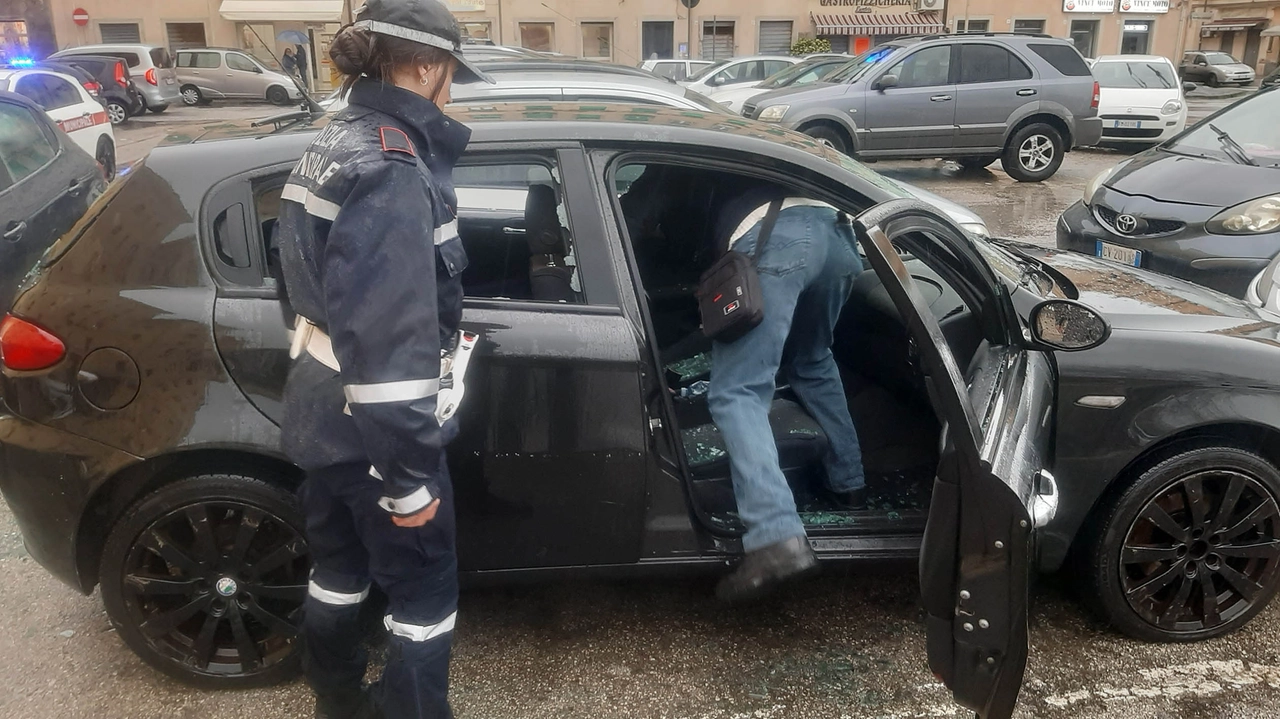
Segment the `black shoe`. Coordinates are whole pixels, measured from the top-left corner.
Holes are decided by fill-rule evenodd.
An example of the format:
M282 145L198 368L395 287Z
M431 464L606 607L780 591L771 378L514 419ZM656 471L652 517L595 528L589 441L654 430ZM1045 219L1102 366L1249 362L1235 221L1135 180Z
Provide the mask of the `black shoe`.
M867 490L865 486L858 489L846 492L833 492L832 495L837 508L843 511L855 511L864 510L868 508Z
M806 537L801 536L788 539L748 553L732 573L722 579L716 589L717 598L727 601L742 601L757 598L768 593L785 581L794 580L816 573L819 568L817 557L811 548Z
M359 697L346 697L345 701L329 697L317 697L315 715L316 719L383 719L383 715L371 691L366 688L360 692Z

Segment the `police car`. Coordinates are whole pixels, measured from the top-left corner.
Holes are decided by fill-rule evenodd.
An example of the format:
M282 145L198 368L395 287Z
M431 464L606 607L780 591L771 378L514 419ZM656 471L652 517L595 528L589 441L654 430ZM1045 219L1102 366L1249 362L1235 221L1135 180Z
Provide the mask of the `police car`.
M0 91L10 91L28 98L43 108L48 116L81 148L101 164L108 180L114 178L116 167L115 139L107 111L73 76L45 69L16 67L0 68Z

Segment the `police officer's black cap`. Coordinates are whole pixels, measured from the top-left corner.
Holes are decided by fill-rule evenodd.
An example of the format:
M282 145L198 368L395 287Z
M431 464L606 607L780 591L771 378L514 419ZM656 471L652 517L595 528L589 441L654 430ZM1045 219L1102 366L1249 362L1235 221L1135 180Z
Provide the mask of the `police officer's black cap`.
M449 52L459 63L454 76L454 82L467 83L480 81L494 83L493 79L470 62L462 52L461 32L455 17L440 0L368 0L355 13L355 27L365 29L375 33L402 38Z

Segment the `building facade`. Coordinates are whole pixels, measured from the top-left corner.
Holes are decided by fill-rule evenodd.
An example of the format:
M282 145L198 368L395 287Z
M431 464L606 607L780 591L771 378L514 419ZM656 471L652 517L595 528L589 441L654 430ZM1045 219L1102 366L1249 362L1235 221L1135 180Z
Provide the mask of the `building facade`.
M856 53L900 35L948 32L1032 32L1072 39L1084 55L1159 54L1178 60L1186 49L1225 49L1262 72L1280 58L1280 0L446 0L468 35L477 40L633 65L649 58L687 57L720 59L737 55L786 53L796 39L817 36L831 41L834 51ZM244 48L269 64L290 43L280 39L281 33L298 30L309 39L308 73L322 89L333 80L327 54L329 40L361 0L47 0L59 47L107 41L141 41L174 49L206 45Z

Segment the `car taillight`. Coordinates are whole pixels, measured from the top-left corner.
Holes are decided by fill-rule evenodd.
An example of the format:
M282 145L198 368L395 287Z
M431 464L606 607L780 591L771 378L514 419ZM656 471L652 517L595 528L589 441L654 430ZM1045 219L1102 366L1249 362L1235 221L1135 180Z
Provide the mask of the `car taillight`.
M145 74L145 78L147 82L153 85L158 85L156 69L152 68L147 70ZM1095 85L1096 88L1096 82Z
M1093 85L1093 91L1091 105L1091 109L1098 109L1100 102L1100 85L1096 80Z
M9 369L23 371L43 370L56 364L65 356L65 346L61 340L49 332L31 323L11 315L6 315L0 326L0 361Z
M101 91L101 87L98 82L90 81L82 83L84 88L88 91L92 93L98 93Z
M123 63L118 63L115 67L114 79L116 83L125 88L128 88L128 80Z

